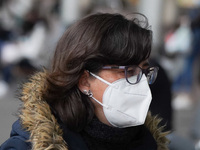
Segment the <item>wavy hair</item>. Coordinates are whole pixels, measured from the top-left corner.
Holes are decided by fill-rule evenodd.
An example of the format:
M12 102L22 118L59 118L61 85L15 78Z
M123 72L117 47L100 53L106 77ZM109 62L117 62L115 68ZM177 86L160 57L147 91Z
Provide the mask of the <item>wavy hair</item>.
M47 91L43 94L44 98L50 105L54 114L70 129L77 131L82 130L91 120L94 114L94 108L90 99L80 91L77 85L80 78L84 71L84 70L88 70L97 74L103 65L129 65L133 64L137 65L148 58L149 58L151 52L152 36L152 32L149 27L146 17L140 14L145 20L142 22L137 18L128 19L120 14L97 13L85 17L69 27L62 36L57 45L54 56L51 69L47 75Z

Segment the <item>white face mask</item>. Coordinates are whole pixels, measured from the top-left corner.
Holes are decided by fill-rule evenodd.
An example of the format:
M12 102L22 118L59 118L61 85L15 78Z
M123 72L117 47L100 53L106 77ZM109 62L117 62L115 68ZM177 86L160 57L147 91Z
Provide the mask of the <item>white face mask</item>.
M101 105L103 106L104 115L110 124L115 127L122 128L133 126L136 126L144 124L147 114L152 98L151 92L145 75L144 74L139 83L132 85L127 82L125 78L121 79L118 80L112 83L110 83L98 76L90 72L90 74L105 83L109 85L106 89L103 95L102 103L95 99L91 93L89 96ZM134 75L133 77L130 78L134 78Z

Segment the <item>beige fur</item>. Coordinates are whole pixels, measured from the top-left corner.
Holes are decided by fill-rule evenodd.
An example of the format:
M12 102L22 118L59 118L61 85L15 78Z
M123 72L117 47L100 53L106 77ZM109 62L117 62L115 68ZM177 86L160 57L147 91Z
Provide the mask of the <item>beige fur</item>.
M48 104L44 100L43 101L41 96L44 91L45 87L46 73L44 72L40 72L33 76L28 83L24 84L22 94L21 100L23 101L23 105L20 116L23 128L30 132L30 140L28 141L32 142L32 149L35 150L53 150L68 150L67 145L62 136L62 131L59 126L55 118L51 112ZM168 149L166 145L167 145L168 141L165 137L167 133L163 133L162 131L162 127L158 129L158 125L160 121L158 118L154 117L153 118L149 112L145 124L150 131L157 142L158 146L158 150L166 150Z

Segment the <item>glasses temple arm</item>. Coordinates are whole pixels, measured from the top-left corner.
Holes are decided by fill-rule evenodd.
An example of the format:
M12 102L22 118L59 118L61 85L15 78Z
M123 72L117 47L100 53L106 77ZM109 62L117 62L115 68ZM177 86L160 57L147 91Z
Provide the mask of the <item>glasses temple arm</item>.
M103 82L109 85L113 85L112 84L98 76L94 74L93 73L88 71L91 75Z

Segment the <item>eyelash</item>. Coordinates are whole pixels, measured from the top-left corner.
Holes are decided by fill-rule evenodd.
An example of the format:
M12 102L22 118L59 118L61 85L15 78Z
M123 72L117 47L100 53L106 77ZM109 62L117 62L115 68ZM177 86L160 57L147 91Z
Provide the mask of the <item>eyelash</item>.
M118 71L121 73L122 73L126 72L123 70Z

